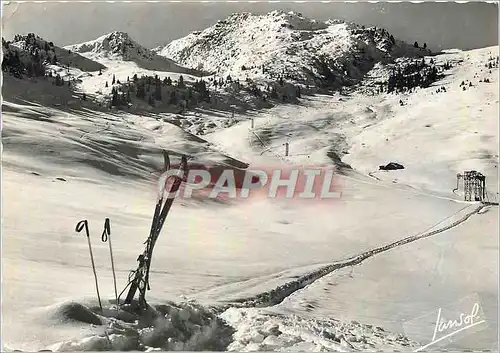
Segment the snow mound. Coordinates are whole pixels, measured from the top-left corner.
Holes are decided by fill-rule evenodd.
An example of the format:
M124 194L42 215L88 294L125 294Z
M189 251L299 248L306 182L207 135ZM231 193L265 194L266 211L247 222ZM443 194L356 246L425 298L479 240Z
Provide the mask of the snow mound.
M58 306L53 310L50 316L54 319L60 322L79 322L91 324L96 325L102 325L102 321L100 317L87 307L81 304L74 302L69 302Z
M174 72L181 72L195 75L197 73L193 70L186 69L178 65L172 60L160 56L148 49L142 46L130 37L127 33L119 31L114 31L90 41L65 47L67 49L81 54L85 56L106 64L109 60L130 61L134 62L140 67L149 70L156 70Z
M116 307L104 308L102 313L99 308L90 308L80 304L65 305L60 309L77 308L78 316L82 319L81 312L92 313L96 318L100 317L106 327L102 333L73 341L66 341L51 345L48 349L55 351L88 351L111 350L138 350L142 351L161 350L199 350L220 351L225 350L231 341L234 330L209 310L193 303L168 303L149 306L146 311L139 314L135 302L130 306L124 306L117 312ZM125 314L129 316L127 320L123 320Z
M165 46L154 49L158 54L174 60L182 65L207 71L226 77L274 80L280 77L303 84L336 87L354 82L362 77L376 62L389 60L401 56L421 56L429 54L428 50L414 47L397 40L385 30L375 27L367 28L351 23L335 20L323 22L306 18L295 12L274 11L264 15L255 15L248 13L237 13L200 32L194 32L183 38L178 39Z
M316 319L304 318L293 315L288 316L269 313L256 309L242 309L231 308L220 315L237 330L233 336L234 340L228 347L228 351L320 351L341 351L372 350L383 347L384 350L407 350L419 346L414 342L403 335L386 332L382 328L369 325L365 325L355 322L343 322L332 319Z

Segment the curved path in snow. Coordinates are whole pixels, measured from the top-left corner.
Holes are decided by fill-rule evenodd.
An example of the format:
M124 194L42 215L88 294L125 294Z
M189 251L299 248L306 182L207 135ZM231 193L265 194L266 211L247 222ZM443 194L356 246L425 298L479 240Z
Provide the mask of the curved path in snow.
M252 297L234 301L223 306L221 309L225 310L231 307L265 307L277 305L290 295L334 271L345 267L358 265L368 258L406 244L438 234L455 227L466 221L472 216L481 212L482 209L488 205L484 204L474 204L476 205L466 206L454 214L446 218L434 225L426 231L418 234L406 237L402 239L361 253L344 260L332 263L284 284L270 291L264 292ZM461 212L463 215L452 222L435 229L438 225L459 215ZM473 206L473 210L466 210Z

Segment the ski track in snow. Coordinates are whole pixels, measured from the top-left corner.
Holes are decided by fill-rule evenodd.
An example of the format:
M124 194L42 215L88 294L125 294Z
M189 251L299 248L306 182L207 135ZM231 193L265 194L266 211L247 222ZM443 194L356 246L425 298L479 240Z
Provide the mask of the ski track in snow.
M222 307L223 311L233 307L265 307L277 305L294 293L313 283L315 281L339 269L360 264L365 260L380 253L402 246L406 244L438 234L457 226L468 220L472 216L481 212L482 209L489 206L480 204L457 220L440 228L404 238L395 242L372 249L344 260L332 263L300 277L299 279L285 283L272 290L261 293L251 298L245 298L230 303ZM456 213L431 227L434 228L439 224L454 216ZM473 206L466 206L459 211L462 211Z

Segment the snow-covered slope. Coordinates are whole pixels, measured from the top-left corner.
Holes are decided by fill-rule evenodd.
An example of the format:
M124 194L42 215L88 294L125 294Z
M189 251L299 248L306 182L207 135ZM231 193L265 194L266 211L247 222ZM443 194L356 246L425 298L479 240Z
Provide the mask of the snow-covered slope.
M3 340L10 347L33 350L61 341L75 340L75 346L94 350L102 344L109 349L109 343L96 336L107 330L113 342L112 332L125 339L131 333L133 338L120 349L135 349L139 335L143 344L154 347L165 347L171 344L166 338L153 340L158 334L189 345L190 336L185 332L176 337L169 326L144 329L110 320L104 325L91 326L79 310L95 308L94 290L85 239L74 233L74 226L80 219L89 219L93 248L104 306L108 307L113 291L107 244L100 242L97 233L105 217L110 217L112 224L114 254L119 290L125 286L129 269L133 268L149 227L156 192L154 166L160 167L159 146L203 158L207 151L206 145L174 126L146 117L100 113L87 109L66 111L32 104L6 103L4 107L4 205L9 205L4 215L3 250L4 281L3 286L4 323ZM328 263L420 230L442 219L462 206L449 201L395 192L391 195L385 189L346 179L344 200L337 204L303 206L271 201L228 204L189 200L176 202L169 216L167 225L156 246L150 301L162 305L183 295L190 296L207 305L265 291ZM291 337L286 345L291 347L310 340L305 333L312 324L317 328L328 323L331 336L337 332L340 341L363 332L368 342L399 350L404 339L392 341L377 336L356 324L349 325L333 320L317 323L289 317L280 329ZM232 141L246 147L246 158L253 161L260 153L258 146L246 145L248 130L232 129ZM321 336L321 329L312 336L318 345L342 349L343 345ZM263 334L270 337L262 348L276 347L276 330L264 330ZM261 318L250 316L247 322L255 331L268 316L259 314ZM180 318L189 322L199 315L183 309ZM239 315L229 311L227 320L240 328ZM194 335L191 344L203 337L217 337L217 329L202 335ZM210 321L201 327L208 330L216 324ZM86 335L95 335L92 340L79 341ZM366 218L361 226L359 218Z
M276 80L282 75L284 79L311 85L319 85L335 87L356 81L378 61L385 61L400 56L417 56L429 54L428 50L413 47L396 39L383 29L377 28L365 28L352 23L331 20L325 22L307 19L300 14L292 12L274 11L265 15L253 15L249 13L234 14L203 31L194 32L183 38L175 40L164 47L157 47L155 51L185 66L206 70L223 77L227 76L256 79L263 78Z
M343 160L357 170L365 174L371 173L373 177L399 183L404 183L420 189L432 190L436 192L450 193L456 186L455 175L466 170L478 170L489 176L487 184L489 189L490 196L498 200L498 131L499 127L498 116L498 46L468 51L452 51L432 58L437 63L452 62L455 66L448 71L444 78L431 87L400 95L383 95L375 104L367 106L367 115L371 117L365 121L364 128L350 140L351 148ZM379 165L386 164L389 159L405 164L406 169L396 172L378 171ZM397 104L401 98L404 105Z
M164 57L158 55L134 41L126 32L114 31L98 38L94 40L78 44L66 46L65 49L78 53L97 61L109 64L109 60L116 61L131 61L135 63L140 67L144 69L151 70L165 71L179 73L196 74L196 70L187 69L177 64L173 61Z
M201 139L164 120L163 114L141 114L106 109L73 97L73 92L45 81L33 82L4 76L2 197L4 209L2 235L2 342L10 349L110 350L187 349L346 351L365 350L414 350L431 338L434 322L417 331L404 330L404 322L477 292L489 327L465 342L452 338L459 349L494 349L497 341L498 249L498 207L478 215L476 203L464 203L462 193L453 194L456 173L473 167L485 174L491 202L498 199L498 46L467 52L457 51L434 57L434 61L452 61L455 65L438 84L409 93L368 95L363 93L308 96L298 105L281 104L267 111L248 114L207 111L197 112L199 120L234 119L235 124ZM242 162L279 168L284 164L336 164L342 197L333 203L282 202L269 199L229 203L195 199L175 201L155 249L148 300L157 309L153 320L113 309L114 292L108 244L99 241L104 218L111 219L115 265L119 291L124 288L150 228L162 148L204 160L236 165ZM135 64L107 54L107 62L122 65L119 77L114 65L100 75L84 77L83 88L101 85L114 74L123 81ZM99 311L85 235L74 232L77 221L88 219L104 312ZM371 173L390 160L404 164L405 170ZM289 142L289 156L285 157L283 143ZM169 118L181 120L186 117L174 114Z

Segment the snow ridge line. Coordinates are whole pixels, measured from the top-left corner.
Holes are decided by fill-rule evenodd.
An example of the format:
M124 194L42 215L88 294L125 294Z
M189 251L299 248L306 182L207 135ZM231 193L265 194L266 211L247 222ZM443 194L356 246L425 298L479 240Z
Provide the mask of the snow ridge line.
M260 308L273 306L280 303L295 292L311 284L317 280L339 269L350 266L354 266L375 255L412 242L438 234L455 227L466 221L472 216L480 212L487 205L481 204L457 220L447 225L432 231L428 231L407 237L389 244L372 249L342 261L330 264L308 274L304 275L297 279L279 286L272 290L261 293L253 297L237 300L231 303L224 305L221 309L226 310L232 307L243 308L255 307ZM470 206L466 206L457 212L434 225L430 229L450 218Z

